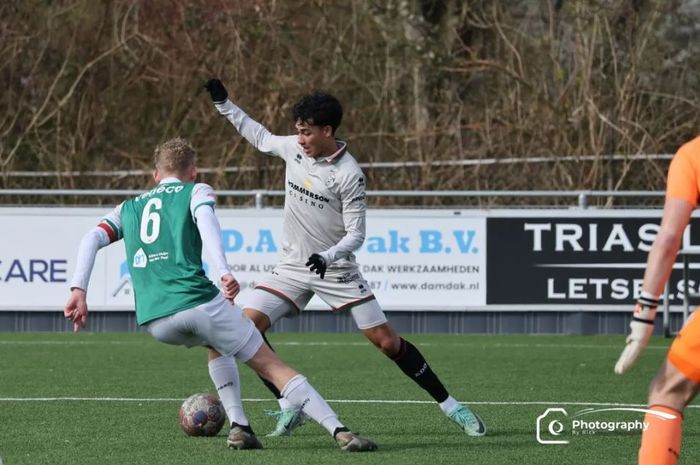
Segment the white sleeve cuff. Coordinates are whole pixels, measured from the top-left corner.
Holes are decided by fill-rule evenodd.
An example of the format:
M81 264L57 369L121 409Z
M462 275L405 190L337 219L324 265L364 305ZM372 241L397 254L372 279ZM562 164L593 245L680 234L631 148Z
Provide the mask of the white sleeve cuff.
M225 115L230 112L236 109L237 107L228 99L227 98L224 102L218 103L214 103L215 107L219 112L220 114Z
M344 219L346 226L346 234L338 243L327 250L319 253L326 261L327 266L340 259L346 258L355 251L361 247L365 239L365 214L357 216L349 216Z

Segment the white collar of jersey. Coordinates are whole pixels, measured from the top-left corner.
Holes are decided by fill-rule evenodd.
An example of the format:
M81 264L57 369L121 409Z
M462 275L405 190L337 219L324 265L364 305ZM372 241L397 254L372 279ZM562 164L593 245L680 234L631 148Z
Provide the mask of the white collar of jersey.
M330 163L334 163L338 159L342 157L347 150L347 142L337 139L336 142L338 149L335 153L326 157L319 157L315 159L318 161L324 161Z
M159 184L172 183L179 183L181 182L178 178L174 177L169 177L162 179Z

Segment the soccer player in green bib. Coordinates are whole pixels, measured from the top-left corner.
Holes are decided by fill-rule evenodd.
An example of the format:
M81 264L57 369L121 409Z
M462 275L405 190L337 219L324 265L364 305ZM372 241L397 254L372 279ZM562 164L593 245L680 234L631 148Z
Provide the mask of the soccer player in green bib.
M71 286L71 293L64 309L65 316L73 322L75 332L86 325L88 310L85 296L97 252L101 248L123 239L135 297L137 323L147 328L151 335L161 342L189 347L202 346L209 348L209 373L228 416L232 428L227 440L229 447L237 449L257 449L262 447L251 427L242 407L239 376L234 358L248 365L260 376L271 381L289 401L328 430L343 451L369 451L377 449L372 441L349 431L338 419L336 414L303 376L283 363L267 345L253 323L244 316L241 309L232 302L240 287L229 270L224 251L219 223L214 212L216 196L212 188L206 184L196 183L196 152L186 140L175 138L157 147L154 154L156 187L119 205L82 238ZM201 260L203 246L207 249L221 278L223 293L206 277Z

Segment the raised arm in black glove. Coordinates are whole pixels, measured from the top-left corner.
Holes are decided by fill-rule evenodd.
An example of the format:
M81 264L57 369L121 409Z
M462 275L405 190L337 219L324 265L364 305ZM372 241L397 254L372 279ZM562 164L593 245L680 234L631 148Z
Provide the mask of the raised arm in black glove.
M219 79L211 79L203 86L209 93L214 103L223 103L228 98L228 94L225 88L222 83Z

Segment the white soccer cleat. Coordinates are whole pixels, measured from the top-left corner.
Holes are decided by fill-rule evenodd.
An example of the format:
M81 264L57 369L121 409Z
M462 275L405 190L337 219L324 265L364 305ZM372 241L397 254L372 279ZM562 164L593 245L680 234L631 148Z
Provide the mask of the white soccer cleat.
M373 451L377 450L377 445L371 440L349 431L340 431L335 436L336 441L341 450L349 452L358 452Z
M233 426L227 439L227 443L229 448L241 450L246 449L263 449L262 445L255 435L247 432L238 426Z

